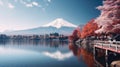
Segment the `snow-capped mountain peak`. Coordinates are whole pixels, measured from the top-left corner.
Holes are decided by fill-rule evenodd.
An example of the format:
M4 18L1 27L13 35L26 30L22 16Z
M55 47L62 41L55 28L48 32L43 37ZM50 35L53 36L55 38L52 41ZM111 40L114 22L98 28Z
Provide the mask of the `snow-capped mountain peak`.
M70 23L67 21L61 18L59 18L45 25L43 25L43 27L47 27L52 26L52 27L61 28L62 26L67 27L77 27L77 25L73 25L75 24Z
M69 23L69 22L64 20L60 18L59 18L55 20L54 21L42 26L34 28L23 30L9 31L11 32L7 31L9 32L4 32L1 34L14 35L34 35L32 34L36 35L34 34L39 35L45 35L46 34L55 33L55 32L60 34L67 35L68 36L69 34L70 36L73 31L77 26L71 23Z

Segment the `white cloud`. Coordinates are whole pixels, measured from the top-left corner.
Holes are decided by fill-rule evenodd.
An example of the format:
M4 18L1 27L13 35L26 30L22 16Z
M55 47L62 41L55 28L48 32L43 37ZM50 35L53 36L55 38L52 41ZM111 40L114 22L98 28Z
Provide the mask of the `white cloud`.
M11 9L15 8L15 6L10 3L8 3L8 7Z
M52 0L48 0L49 4L51 1Z
M26 7L33 7L33 5L31 4L26 4Z
M37 6L35 7L40 7L42 6L38 3L36 2L32 2L30 3L29 3L24 4L28 7L32 7Z
M0 0L0 6L3 6L5 4L5 7L6 7L6 5L7 5L8 8L13 9L13 8L17 8L17 5L12 5L14 4L17 3L22 5L26 7L31 7L31 8L37 7L40 8L42 11L45 11L45 9L49 6L50 3L52 0L42 0L38 2L38 1L35 0L13 0L12 2L8 0L3 1L3 0ZM42 2L40 3L40 2ZM6 3L8 3L6 4ZM42 4L41 3L42 3Z
M61 51L57 51L53 53L47 52L43 52L43 54L49 57L59 60L64 60L73 56L73 53L72 52L64 53L59 52Z
M39 6L40 5L36 2L33 2L31 3L35 6Z

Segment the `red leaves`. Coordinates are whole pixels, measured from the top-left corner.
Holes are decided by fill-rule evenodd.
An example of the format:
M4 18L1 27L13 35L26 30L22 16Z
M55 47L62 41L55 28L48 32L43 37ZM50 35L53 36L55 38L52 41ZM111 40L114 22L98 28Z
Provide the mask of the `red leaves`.
M69 36L69 39L72 40L77 40L80 36L81 35L80 30L79 28L76 28L73 32L71 36Z
M83 27L81 35L81 38L86 38L84 37L95 35L95 31L99 28L98 27L96 23L94 23L94 19L90 21Z
M79 27L74 30L73 33L69 38L71 40L73 40L79 38L84 38L88 36L95 35L95 31L99 28L98 27L96 23L94 23L94 19L90 21L83 27L82 32L80 32L80 28Z
M81 28L76 28L73 32L73 33L70 37L71 41L72 40L76 39L75 40L78 38L85 38L89 36L93 36L103 34L101 33L95 33L95 31L102 28L103 27L99 27L98 29L98 24L94 22L96 21L93 19L87 23L83 28L81 32L80 29ZM112 25L111 23L104 24L107 26L102 29L106 30L107 31L103 33L106 34L113 33L120 34L120 20L113 20L113 21Z

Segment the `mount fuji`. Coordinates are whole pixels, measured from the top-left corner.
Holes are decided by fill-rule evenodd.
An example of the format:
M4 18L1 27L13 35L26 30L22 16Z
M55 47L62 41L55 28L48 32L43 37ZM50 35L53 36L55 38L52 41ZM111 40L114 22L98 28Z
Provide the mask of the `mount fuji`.
M72 34L73 30L78 26L76 25L75 25L61 18L59 18L49 23L36 28L29 29L23 30L14 31L8 32L3 32L3 34L12 35L34 35L32 34L42 35L46 34L55 33L55 32L60 34L67 35L68 35Z
M49 23L45 25L42 26L45 27L51 27L49 26L54 27L56 27L58 29L62 27L74 27L72 28L76 27L77 27L77 26L71 23L70 23L67 21L61 18L59 18L55 20L54 21Z

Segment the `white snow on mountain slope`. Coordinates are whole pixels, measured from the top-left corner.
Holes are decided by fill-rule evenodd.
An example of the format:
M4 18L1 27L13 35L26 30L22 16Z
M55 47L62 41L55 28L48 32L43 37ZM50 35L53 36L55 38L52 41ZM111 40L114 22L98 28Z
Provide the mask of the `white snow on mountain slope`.
M77 27L77 25L75 25L61 18L59 18L47 24L42 26L43 27L50 27L50 26L58 28L58 29L62 27Z

